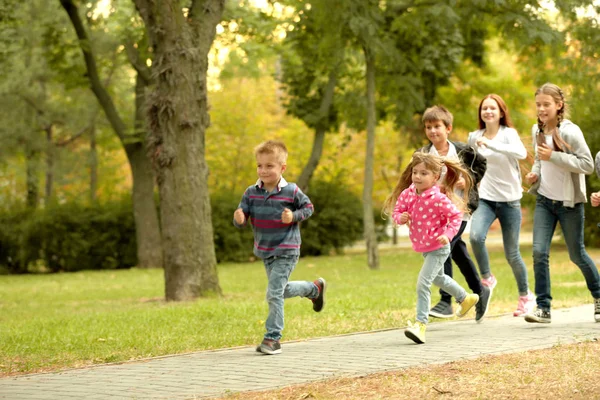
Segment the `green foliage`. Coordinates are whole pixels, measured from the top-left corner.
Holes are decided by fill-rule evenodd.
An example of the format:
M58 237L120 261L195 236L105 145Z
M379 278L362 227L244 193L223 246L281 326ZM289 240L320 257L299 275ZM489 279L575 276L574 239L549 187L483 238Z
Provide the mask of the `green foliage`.
M344 247L353 243L362 237L363 229L363 212L361 200L345 187L338 183L331 183L320 181L311 182L309 196L315 208L313 216L301 224L302 244L301 251L302 255L327 255L334 251L340 254Z
M67 271L76 271L90 269L106 269L127 268L137 264L135 229L131 204L128 200L101 205L86 206L75 203L57 205L31 213L24 211L6 211L0 214L0 264L5 266L11 273L25 273L36 269L37 265L43 265L44 269L52 272Z
M30 221L32 218L32 212L28 209L24 207L16 207L8 211L0 212L0 262L1 270L5 270L11 273L25 273L29 264L35 261L37 257L37 252L30 253L25 249L31 249L28 243L29 237Z
M251 227L238 228L233 225L233 214L239 204L242 194L231 194L219 193L211 196L212 219L214 234L215 251L218 263L230 261L241 262L248 261L255 258L253 255L253 233Z

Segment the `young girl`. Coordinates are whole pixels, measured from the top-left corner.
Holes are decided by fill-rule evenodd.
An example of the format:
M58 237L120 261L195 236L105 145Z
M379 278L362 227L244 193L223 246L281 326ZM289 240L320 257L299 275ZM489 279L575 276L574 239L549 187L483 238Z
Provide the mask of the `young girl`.
M481 322L486 314L490 299L491 290L482 284L475 264L469 254L466 244L462 239L462 235L470 219L470 213L476 209L478 204L478 194L477 187L486 170L486 159L477 153L475 149L463 143L449 140L449 136L452 130L453 116L444 106L436 105L426 109L422 117L426 135L430 143L416 151L434 154L445 159L453 159L462 163L465 169L469 171L473 184L469 193L469 200L467 204L469 212L463 213L462 222L457 233L450 242L451 255L446 260L444 264L444 274L453 277L452 260L457 265L471 291L479 295L479 300L475 308L475 322ZM453 317L451 295L440 289L441 300L431 309L428 315L439 318L449 318ZM457 183L457 196L462 196L462 190L465 181L462 177ZM439 184L444 185L444 173Z
M461 166L459 162L452 160L443 160L439 157L428 153L416 152L392 193L384 204L384 213L389 215L391 211L393 221L398 224L409 224L409 235L414 250L423 254L425 260L420 272L417 284L417 310L416 322L413 326L409 320L405 335L419 345L425 342L425 332L430 306L430 288L432 283L442 288L461 303L455 314L461 318L479 301L478 294L469 294L455 281L443 273L443 266L450 253L450 241L458 231L462 221L462 210L466 210L466 201L472 182L469 174ZM466 180L463 200L454 195L455 186L462 175ZM437 183L444 167L446 167L445 194L441 193ZM459 204L460 210L453 202Z
M517 132L513 127L506 104L501 97L495 94L489 94L482 99L479 106L478 117L480 129L469 134L468 144L477 148L478 153L487 158L487 169L479 187L479 204L472 216L470 232L470 243L482 276L482 284L493 290L498 282L491 272L488 252L485 245L487 234L493 222L498 219L501 227L505 257L511 267L517 283L519 297L514 316L522 316L534 307L534 295L529 291L527 270L521 255L519 245L520 230L522 218L520 201L522 197L521 175L518 160L526 158L527 152Z
M579 267L584 276L588 288L594 299L595 310L594 317L596 322L600 322L600 279L597 267L584 249L584 204L587 200L584 175L591 174L594 169L593 159L582 132L579 127L566 118L566 105L563 91L554 84L546 83L537 90L535 94L538 122L532 129L535 151L535 161L531 172L526 175L526 181L533 185L529 192L537 195L534 217L533 238L533 253L537 309L524 317L527 322L551 323L551 291L549 265L549 254L551 242L557 223L560 223L571 261Z

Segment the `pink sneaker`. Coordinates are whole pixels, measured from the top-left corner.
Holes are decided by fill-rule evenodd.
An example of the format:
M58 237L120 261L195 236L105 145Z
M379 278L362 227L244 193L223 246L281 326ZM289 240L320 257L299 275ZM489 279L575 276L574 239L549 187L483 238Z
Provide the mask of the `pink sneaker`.
M497 284L497 281L494 275L493 274L488 278L482 278L481 280L481 284L493 290Z
M528 294L525 296L520 296L518 302L517 309L512 313L515 317L524 315L530 312L535 309L536 304L535 297L532 292L528 291Z

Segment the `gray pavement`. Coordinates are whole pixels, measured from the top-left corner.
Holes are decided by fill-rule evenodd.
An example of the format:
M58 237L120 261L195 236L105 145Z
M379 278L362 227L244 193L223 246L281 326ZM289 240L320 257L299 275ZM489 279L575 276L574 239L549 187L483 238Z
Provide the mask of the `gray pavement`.
M600 324L594 322L592 304L568 309L553 310L552 324L531 324L510 315L488 317L479 325L473 319L429 324L426 345L416 345L405 337L402 328L282 343L283 354L268 356L256 353L253 346L156 358L129 363L108 365L43 374L35 374L0 379L0 398L13 400L26 399L197 399L223 396L235 392L270 389L331 378L357 376L427 364L437 364L494 354L513 353L600 338Z

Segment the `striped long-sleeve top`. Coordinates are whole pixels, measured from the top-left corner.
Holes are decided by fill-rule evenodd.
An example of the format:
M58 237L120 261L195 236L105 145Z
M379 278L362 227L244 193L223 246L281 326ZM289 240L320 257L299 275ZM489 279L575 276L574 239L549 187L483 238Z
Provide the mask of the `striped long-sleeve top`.
M285 254L300 255L301 236L298 223L308 218L313 214L314 208L309 198L293 183L289 183L282 177L276 189L269 193L264 187L260 179L253 185L247 188L238 207L242 209L246 218L246 224L249 220L252 225L254 234L254 254L262 259ZM282 213L286 207L293 212L293 221L289 223L282 223ZM238 225L234 218L233 222L236 227L240 228L245 225Z

